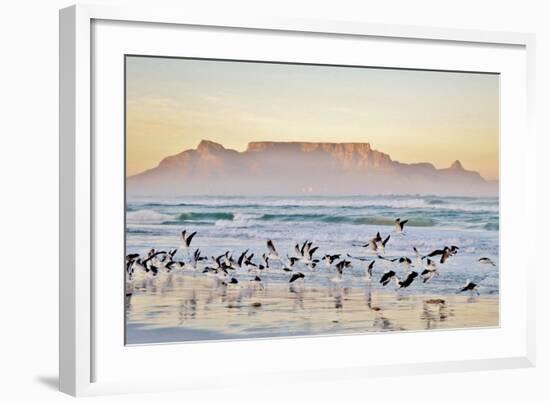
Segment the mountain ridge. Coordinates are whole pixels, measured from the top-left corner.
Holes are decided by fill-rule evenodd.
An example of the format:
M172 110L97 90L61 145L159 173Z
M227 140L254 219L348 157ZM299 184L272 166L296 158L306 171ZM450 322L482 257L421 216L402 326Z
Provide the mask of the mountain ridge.
M437 195L458 195L489 196L498 194L498 183L487 182L478 172L465 169L458 159L447 168L439 169L429 162L412 163L408 164L393 160L387 153L373 149L369 142L354 142L346 143L294 141L290 142L260 141L250 142L242 152L226 148L221 144L204 138L195 149L189 149L162 159L156 167L127 178L127 190L130 195L239 195L292 195L309 194L332 195L361 195L418 193Z

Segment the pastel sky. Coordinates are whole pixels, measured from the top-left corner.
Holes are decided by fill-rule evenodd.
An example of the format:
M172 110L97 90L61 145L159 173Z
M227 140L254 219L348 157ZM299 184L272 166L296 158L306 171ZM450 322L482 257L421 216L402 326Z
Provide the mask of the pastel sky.
M250 141L369 142L373 148L386 153L399 162L432 162L437 168L447 167L455 160L460 160L466 169L479 171L485 179L499 179L499 75L463 73L360 68L160 58L128 56L126 60L127 120L127 175L133 175L157 165L162 158L197 146L201 139L209 139L241 152Z

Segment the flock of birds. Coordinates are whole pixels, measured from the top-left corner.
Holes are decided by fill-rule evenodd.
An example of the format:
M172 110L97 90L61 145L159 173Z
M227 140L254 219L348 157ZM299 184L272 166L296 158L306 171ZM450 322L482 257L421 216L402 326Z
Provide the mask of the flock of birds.
M243 276L247 276L248 280L262 287L267 272L275 272L287 275L289 285L294 286L304 281L307 275L312 274L323 264L329 269L334 270L333 282L341 282L347 269L353 268L352 259L368 263L364 269L364 280L370 283L373 279L373 271L376 262L390 264L393 268L396 264L405 270L405 274L400 278L394 269L385 269L378 280L383 287L394 281L397 290L407 288L418 280L425 284L440 274L438 267L459 252L459 246L451 245L423 254L415 247L413 247L415 262L407 256L389 258L384 256L385 249L392 235L382 237L379 232L365 243L356 245L367 249L373 255L369 257L338 254L326 254L319 258L314 255L320 248L308 240L294 245L294 255L281 256L272 240L267 240L267 249L261 256L259 261L254 259L254 254L247 249L236 257L229 251L217 256L205 257L199 248L191 249L191 243L197 232L188 233L185 229L181 234L181 247L167 251L151 249L143 256L137 253L131 253L126 256L126 281L131 282L137 277L147 279L155 279L161 274L170 274L175 271L199 271L215 279L218 284L225 286L238 285ZM469 292L479 295L478 284L470 280L457 289L457 293ZM404 235L405 225L408 221L397 218L395 222L394 233L398 235ZM497 266L489 257L480 257L477 262L487 265ZM175 260L178 249L185 253L185 260ZM422 269L420 273L411 269L416 266Z

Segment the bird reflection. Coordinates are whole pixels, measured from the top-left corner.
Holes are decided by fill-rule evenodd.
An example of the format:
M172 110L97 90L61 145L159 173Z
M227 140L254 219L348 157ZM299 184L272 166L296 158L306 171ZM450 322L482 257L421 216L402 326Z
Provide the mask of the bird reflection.
M381 315L379 315L374 319L373 323L373 327L383 331L395 330L394 326L390 320L386 318Z
M193 295L189 298L184 300L183 305L184 314L183 312L184 320L189 319L195 319L197 314L197 308L198 302L196 297L196 293L193 289L192 294Z
M422 311L421 318L426 323L425 328L430 329L437 328L439 322L447 320L448 315L448 311L447 306L445 300L441 299L432 299L423 301L423 307Z
M343 307L342 299L342 295L340 294L336 294L334 298L334 305L335 309L342 309Z
M295 288L294 286L290 286L289 288L289 292L294 295L293 300L294 298L294 309L299 309L303 310L304 308L303 297L304 299L304 290L301 288Z

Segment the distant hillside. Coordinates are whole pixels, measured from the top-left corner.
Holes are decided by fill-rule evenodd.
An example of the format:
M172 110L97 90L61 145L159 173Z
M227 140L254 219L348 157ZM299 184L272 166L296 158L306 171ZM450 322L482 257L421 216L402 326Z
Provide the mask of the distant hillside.
M353 195L406 194L462 195L467 196L498 196L498 183L485 181L478 172L465 170L459 161L455 161L449 168L437 169L430 163L405 164L391 159L389 155L373 149L369 143L258 142L251 142L243 153L225 148L220 144L203 139L196 149L191 149L163 159L157 167L127 178L127 189L129 196L223 195Z

